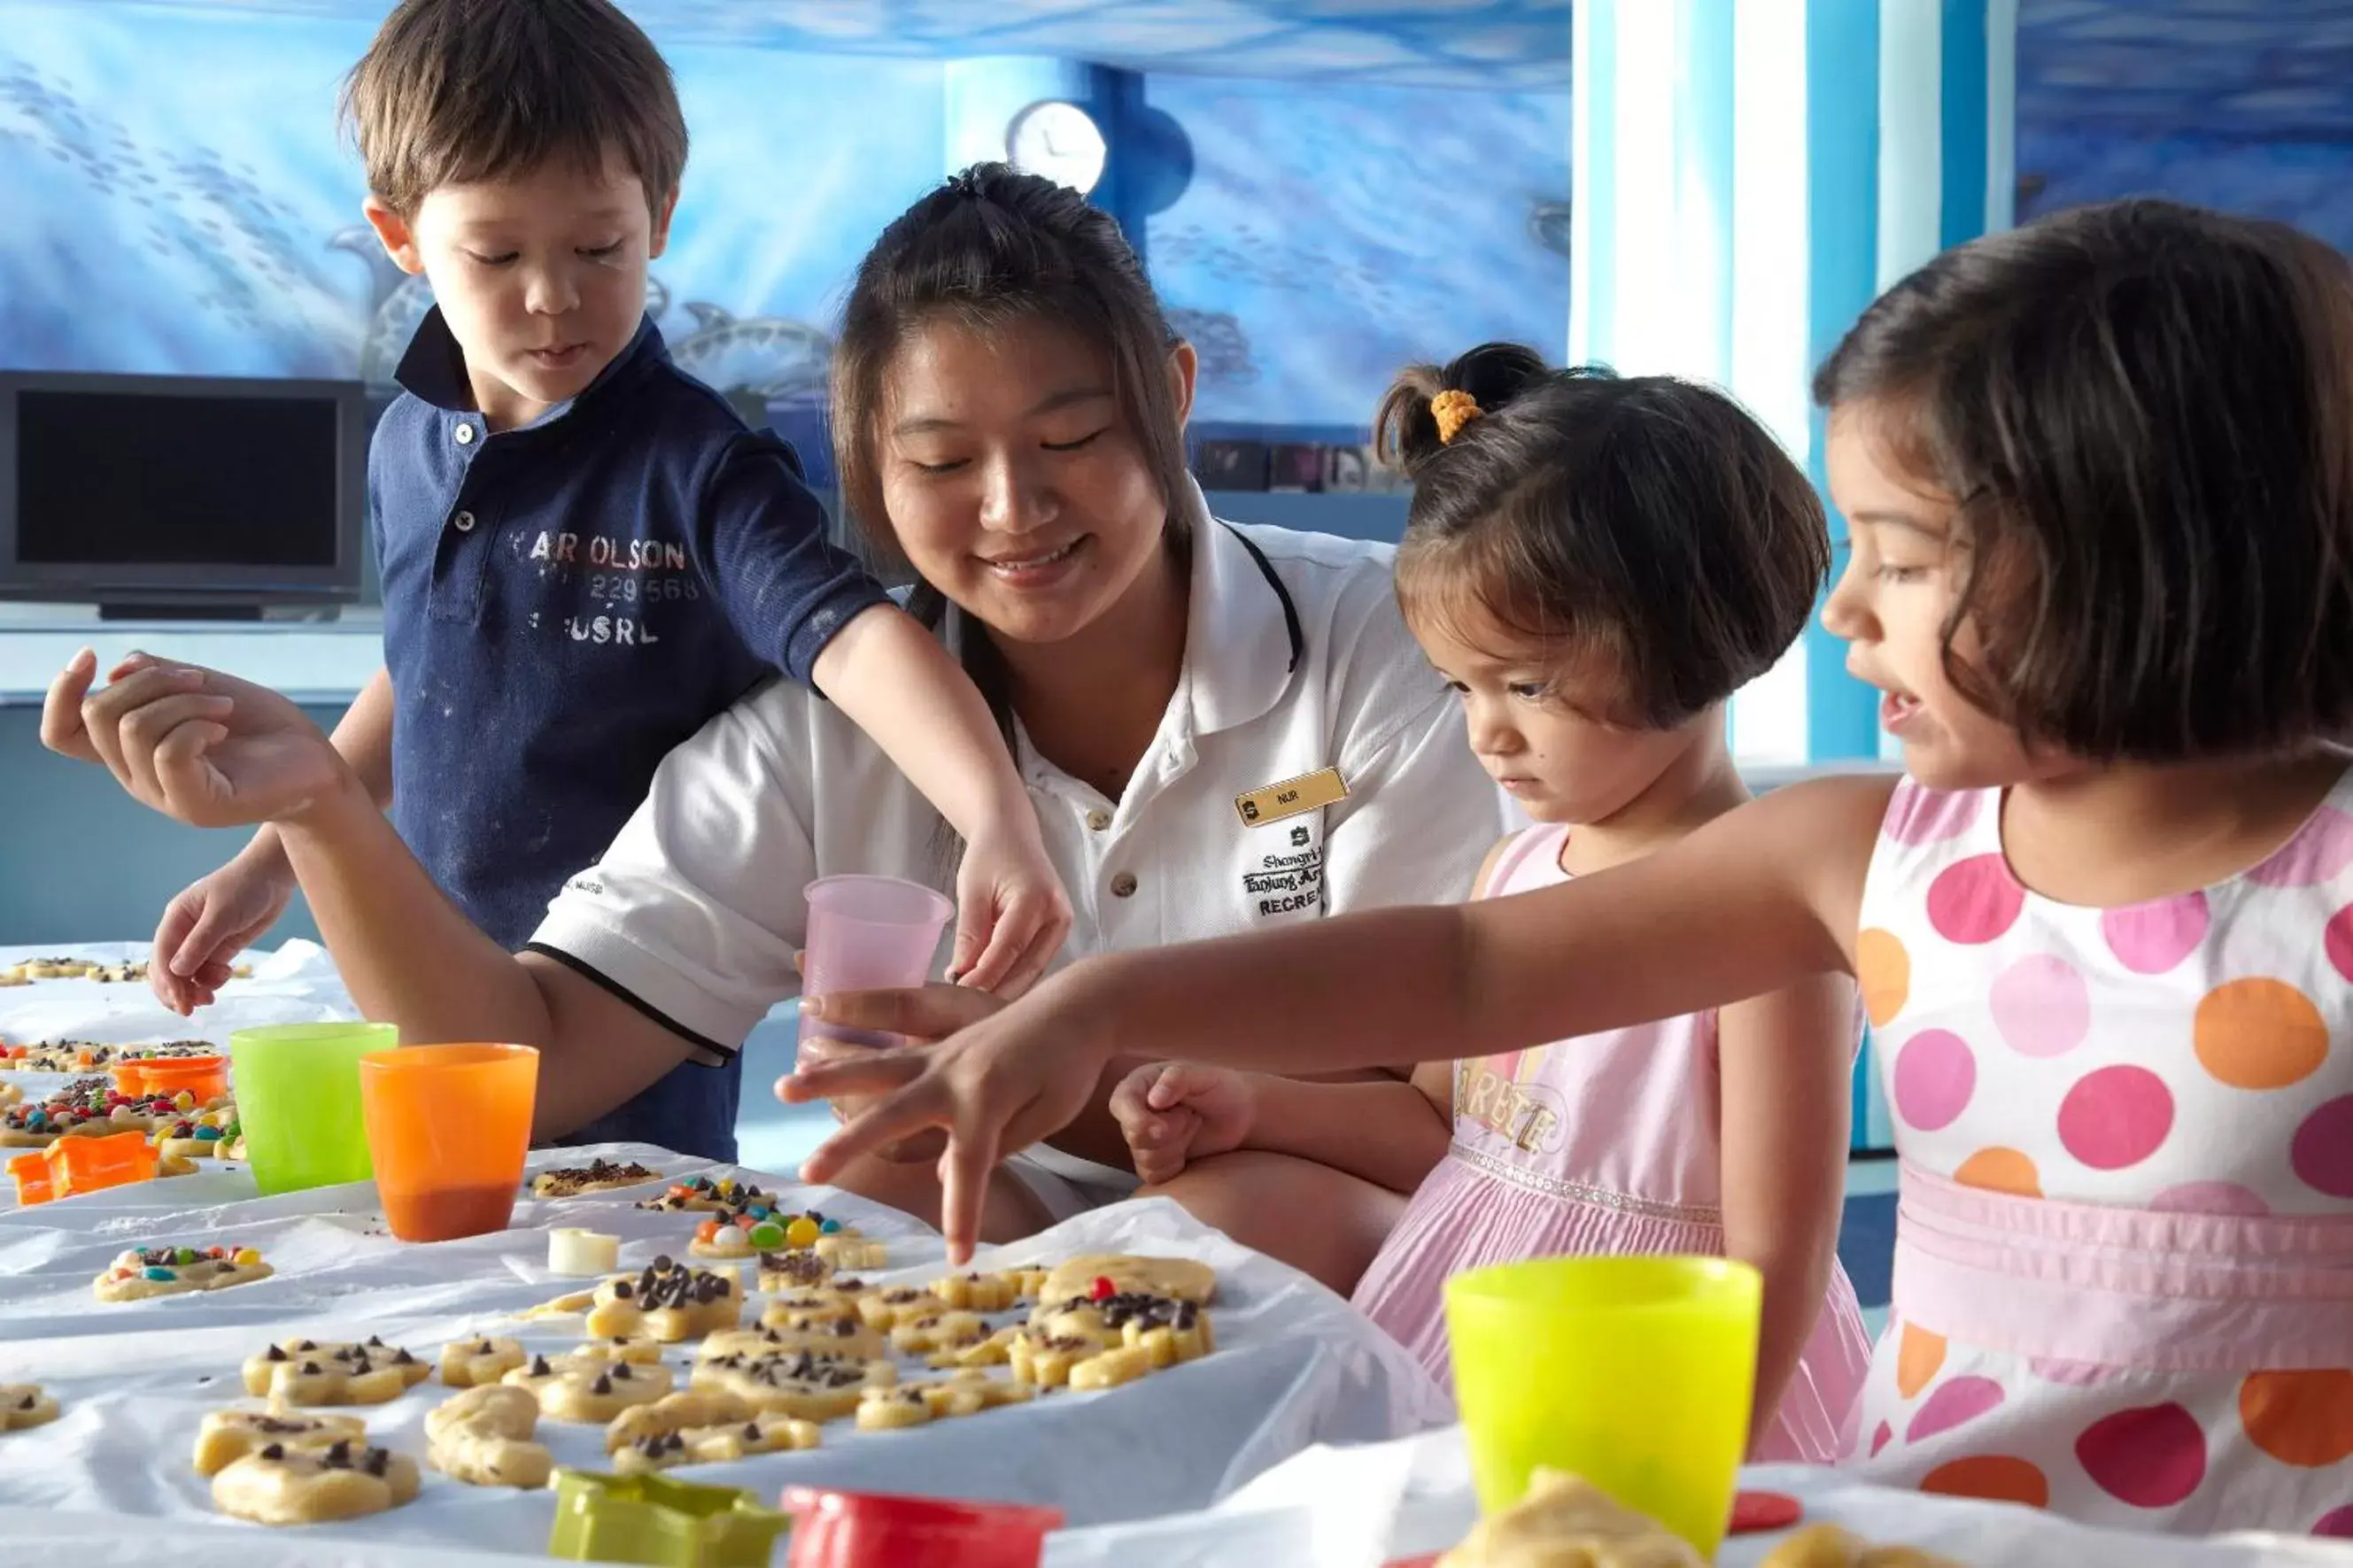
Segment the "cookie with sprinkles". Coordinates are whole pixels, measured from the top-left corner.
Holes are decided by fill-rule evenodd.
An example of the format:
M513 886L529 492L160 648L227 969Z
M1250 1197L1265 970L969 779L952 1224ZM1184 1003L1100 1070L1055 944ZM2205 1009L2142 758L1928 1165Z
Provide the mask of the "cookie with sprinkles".
M638 1201L638 1208L672 1212L703 1212L742 1218L765 1219L778 1211L776 1195L749 1182L696 1174L674 1182L660 1196Z
M127 1250L118 1255L107 1271L93 1280L93 1295L102 1302L123 1302L153 1297L229 1289L270 1277L274 1271L256 1248L216 1246L206 1248L164 1247Z
M538 1198L567 1198L627 1188L662 1179L661 1173L638 1163L620 1163L599 1158L587 1166L564 1167L543 1171L532 1179L532 1194Z

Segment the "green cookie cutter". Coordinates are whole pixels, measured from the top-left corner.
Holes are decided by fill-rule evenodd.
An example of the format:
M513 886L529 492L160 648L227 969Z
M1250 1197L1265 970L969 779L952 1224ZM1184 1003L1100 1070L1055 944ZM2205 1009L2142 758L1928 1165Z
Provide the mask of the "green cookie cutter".
M661 1568L768 1568L777 1539L790 1527L790 1516L761 1505L751 1493L736 1489L682 1482L654 1473L626 1477L566 1468L555 1471L556 1510L548 1547L549 1555L557 1559L658 1565Z

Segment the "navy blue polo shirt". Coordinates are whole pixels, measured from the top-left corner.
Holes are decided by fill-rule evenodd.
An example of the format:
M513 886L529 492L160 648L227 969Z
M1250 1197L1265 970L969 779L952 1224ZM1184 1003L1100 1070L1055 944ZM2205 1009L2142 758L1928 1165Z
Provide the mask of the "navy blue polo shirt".
M369 491L384 590L385 658L395 694L393 823L440 887L478 926L511 951L525 944L565 879L595 862L648 793L658 764L672 748L776 668L805 684L830 637L887 595L853 557L828 542L825 516L786 442L749 428L719 394L676 368L650 319L587 390L524 427L491 435L474 405L461 353L437 308L424 321L396 372L405 392L384 415L370 448ZM706 1157L731 1160L740 1072L731 1054L724 1068L686 1064L570 1141L640 1140Z

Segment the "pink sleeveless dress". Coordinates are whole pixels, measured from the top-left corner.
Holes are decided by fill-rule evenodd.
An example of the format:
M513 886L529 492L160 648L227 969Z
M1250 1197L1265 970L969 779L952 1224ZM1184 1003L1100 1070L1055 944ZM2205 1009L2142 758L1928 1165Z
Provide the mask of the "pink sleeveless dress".
M1417 1355L1442 1386L1452 1387L1441 1285L1455 1271L1546 1256L1618 1254L1722 1256L1716 1016L1709 1012L1456 1065L1454 1144L1425 1181L1356 1289L1355 1304ZM1829 1463L1839 1452L1869 1358L1869 1342L1851 1283L1835 1264L1821 1314L1756 1457L1767 1460ZM1545 824L1518 834L1496 862L1485 896L1499 897L1560 884L1568 827Z
M2108 910L2060 905L2023 888L2003 856L1999 791L1940 794L1905 782L1896 789L1868 875L1858 943L1860 981L1880 1045L1902 1165L1893 1313L1868 1378L1852 1465L1873 1482L2028 1503L2092 1522L2193 1533L2242 1528L2353 1536L2353 772L2284 847L2248 872L2199 892Z

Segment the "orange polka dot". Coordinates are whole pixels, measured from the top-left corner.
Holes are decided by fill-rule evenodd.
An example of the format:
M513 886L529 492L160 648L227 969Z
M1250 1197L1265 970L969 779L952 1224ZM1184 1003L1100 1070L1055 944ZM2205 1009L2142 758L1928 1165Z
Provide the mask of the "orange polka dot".
M1882 928L1862 930L1857 938L1855 954L1858 984L1871 1024L1883 1027L1900 1013L1908 999L1910 963L1908 953L1897 935Z
M2039 1468L2025 1459L2002 1456L1971 1456L1940 1465L1922 1479L1919 1489L1926 1493L2018 1504L2039 1509L2048 1506L2049 1482Z
M2272 978L2253 977L2228 982L2214 988L2198 1004L2194 1023L2195 1051L2201 1065L2220 1082L2242 1089L2264 1090L2290 1086L2308 1077L2323 1064L2329 1051L2329 1031L2315 1004L2295 986Z
M2242 1384L2239 1401L2241 1422L2250 1439L2264 1452L2286 1465L2316 1468L2335 1465L2353 1455L2353 1370L2318 1370L2256 1373Z
M1931 1382L1945 1361L1947 1346L1946 1338L1906 1322L1902 1325L1896 1374L1899 1395L1907 1400L1914 1397Z
M2042 1196L2038 1171L2031 1159L2021 1151L1996 1146L1982 1149L1968 1157L1956 1171L1953 1178L1958 1184L2035 1199Z

